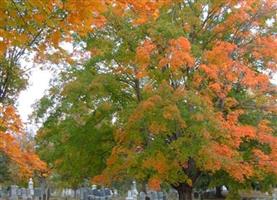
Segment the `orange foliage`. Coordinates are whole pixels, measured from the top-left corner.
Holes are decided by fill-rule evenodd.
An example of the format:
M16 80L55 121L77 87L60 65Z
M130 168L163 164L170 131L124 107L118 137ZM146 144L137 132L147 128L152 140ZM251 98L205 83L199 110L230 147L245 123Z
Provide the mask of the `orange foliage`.
M239 182L242 182L247 178L251 177L253 174L253 168L249 163L245 162L243 162L238 153L235 149L232 149L226 145L222 144L215 143L211 143L208 147L204 149L201 153L202 157L204 155L206 158L204 162L203 167L207 170L214 172L221 169L226 171L232 177Z
M244 87L247 88L257 89L261 91L266 91L269 87L269 79L267 75L255 72L248 63L243 62L234 58L235 53L244 52L240 49L235 45L227 42L217 42L214 46L212 50L206 52L204 55L205 64L200 65L202 70L203 70L210 80L209 85L210 89L219 97L223 99L225 98L235 84L239 84ZM268 53L271 55L273 53Z
M91 181L93 183L99 185L109 185L110 183L109 178L105 175L99 175L94 177L93 177Z
M156 122L152 122L149 127L149 131L154 134L160 134L158 133L166 132L167 130L166 126L164 124Z
M168 168L167 170L168 162L167 164L165 156L162 153L158 152L155 156L156 157L150 157L143 162L143 167L146 168L152 168L156 170L159 175L159 176L163 176L166 175Z
M192 67L194 64L194 59L190 54L190 48L191 50L190 42L184 37L178 37L180 38L170 40L169 43L169 47L167 51L167 56L159 61L159 65L160 67L164 67L167 64L171 64L169 65L173 68L171 69L178 69L178 68L187 66L188 67Z
M136 56L137 62L139 65L138 73L137 74L137 78L141 78L145 76L147 74L146 72L146 68L149 64L150 60L150 56L153 51L156 47L151 41L147 40L146 39L136 50Z
M10 106L5 107L0 105L0 150L5 154L14 162L19 166L20 175L25 176L31 176L34 171L46 172L47 170L46 163L42 162L32 149L28 148L23 148L20 143L20 139L24 138L23 126L18 115L16 113L14 107Z
M160 186L161 182L158 178L150 178L148 182L148 186L153 190L158 191L162 188Z
M276 174L277 164L277 139L269 125L265 120L255 125L243 121L252 109L270 114L276 112L276 87L270 84L270 73L275 73L277 69L276 65L277 53L276 36L263 33L263 29L272 28L264 25L268 12L275 10L273 1L251 1L218 0L207 5L201 1L194 2L189 5L184 3L184 10L191 8L192 13L198 12L203 14L203 7L208 7L207 19L197 21L199 17L189 16L187 20L176 18L174 22L179 23L185 33L177 38L162 37L163 33L158 36L149 28L147 38L136 50L135 67L139 66L136 73L129 72L137 78L147 77L140 82L142 89L142 98L131 112L117 137L119 145L130 150L128 153L120 151L113 152L108 164L108 168L113 170L116 163L127 164L133 169L137 169L140 179L147 178L139 173L151 171L149 186L158 189L162 181L184 183L185 177L180 181L170 177L173 171L183 172L188 177L187 169L212 172L223 170L238 182L242 182L249 178L256 176L258 170ZM131 4L134 11L142 15L133 20L134 24L150 23L157 13L158 1L151 1L144 0L134 2L120 1L125 6ZM253 149L252 158L246 159L241 145L253 140L270 147L270 152L264 152L260 149ZM171 154L166 156L160 152L153 155L148 154L163 148ZM125 74L129 67L122 67L119 73ZM188 159L195 161L197 167L193 168ZM115 172L120 169L127 170L126 166L117 166ZM191 143L197 149L187 147ZM144 14L151 10L152 14ZM259 16L266 15L265 19ZM135 63L131 61L131 65Z

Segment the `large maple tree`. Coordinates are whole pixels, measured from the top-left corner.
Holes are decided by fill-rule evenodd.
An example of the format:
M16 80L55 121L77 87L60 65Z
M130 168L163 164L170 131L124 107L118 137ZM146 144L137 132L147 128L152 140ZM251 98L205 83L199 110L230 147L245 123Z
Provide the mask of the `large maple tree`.
M61 91L50 90L52 104L44 109L42 113L46 113L46 125L54 116L60 130L55 125L42 127L38 138L52 148L53 152L70 141L84 150L82 144L73 142L84 135L66 127L66 120L71 119L70 124L80 128L88 123L96 123L94 133L102 132L96 129L107 123L114 129L114 144L104 170L101 175L94 177L94 182L109 183L131 177L143 181L147 180L150 187L158 190L163 182L177 189L180 199L191 199L192 190L204 174L221 179L220 184L224 184L235 190L243 186L248 186L254 181L263 181L267 177L276 177L277 162L276 113L276 86L270 82L271 77L276 71L276 38L275 33L276 23L274 17L277 4L273 1L208 1L163 1L163 5L153 1L132 2L118 1L132 5L119 15L121 9L107 10L102 22L91 31L79 32L81 41L86 43L92 57L84 66L71 66L79 73L66 72L57 88ZM160 12L137 12L148 6ZM103 108L108 115L98 114ZM75 20L79 20L76 26L81 25L78 13ZM67 162L65 159L58 159L57 163ZM60 138L58 143L53 142L57 139L56 135ZM97 153L102 149L96 148Z
M177 189L180 199L191 199L191 193L203 173L214 175L219 174L226 179L224 184L241 187L241 183L248 183L252 180L262 180L267 173L276 176L276 134L270 122L276 114L276 87L269 82L270 75L276 71L276 39L274 35L275 22L272 18L276 4L272 2L249 1L245 2L227 1L219 1L211 3L204 1L192 2L188 1L173 4L154 22L149 22L138 28L130 24L128 28L119 29L117 24L113 24L119 41L118 47L110 57L115 62L106 63L126 86L122 90L130 89L131 96L137 101L130 104L117 114L117 130L115 134L116 145L113 149L110 157L107 161L108 166L101 176L97 177L93 180L106 182L123 179L124 175L134 177L141 180L148 180L150 186L159 189L161 183L165 182Z

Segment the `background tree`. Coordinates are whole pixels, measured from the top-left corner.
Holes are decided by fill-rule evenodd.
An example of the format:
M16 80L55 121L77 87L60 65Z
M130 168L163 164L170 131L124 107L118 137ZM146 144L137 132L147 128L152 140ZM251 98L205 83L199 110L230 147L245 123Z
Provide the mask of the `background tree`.
M32 146L22 146L22 141L24 138L24 134L21 122L13 107L11 106L5 107L1 106L0 109L1 116L0 119L0 152L4 154L6 159L3 160L3 165L6 166L7 160L13 162L11 163L16 164L17 177L23 177L25 178L33 174L34 171L46 172L47 168L45 163L40 160L38 156L34 153L34 149L32 149Z
M17 100L19 92L26 88L28 81L28 72L32 67L28 66L27 69L20 65L22 60L32 56L33 51L35 51L41 43L47 32L49 30L51 14L43 14L48 17L42 17L42 15L45 11L42 12L42 2L18 1L7 1L5 0L0 2L0 12L1 16L0 23L0 128L1 126L0 135L1 140L0 145L0 149L1 157L5 158L0 161L6 175L10 173L17 174L13 177L30 176L33 171L46 171L46 165L37 156L34 152L34 147L30 142L26 140L27 137L23 130L23 126L14 106ZM45 10L45 6L48 4L43 4ZM5 180L9 177L5 176Z
M105 20L101 13L107 10L109 1L81 1L76 7L76 1L59 1L53 0L47 1L43 0L38 1L14 0L4 0L0 2L0 13L1 17L0 22L0 91L1 115L3 122L8 116L3 117L6 110L12 110L9 104L13 105L17 98L18 93L27 86L28 78L28 71L33 67L27 68L23 68L19 63L26 58L35 56L36 61L46 62L51 61L58 62L72 62L66 51L59 46L59 41L71 41L72 35L72 31L77 33L83 35L91 31L93 26L100 26L104 24ZM164 3L155 4L145 2L141 4L131 1L118 1L116 7L119 15L128 6L132 5L135 10L140 10L145 4L148 8L144 11L139 11L138 20L145 19L152 17L145 14L153 12L157 14L159 7ZM0 126L4 127L2 132L3 138L8 139L7 135L13 137L16 133L9 135L6 131L12 131L7 129L5 122ZM13 118L18 122L20 120Z
M49 92L40 102L36 115L45 119L43 126L38 132L36 139L39 147L39 152L42 159L48 162L50 167L62 185L69 185L75 187L83 183L84 180L101 173L105 165L106 159L110 152L114 142L112 134L114 128L111 122L113 117L114 110L120 106L120 96L117 83L113 79L113 77L100 74L99 69L91 68L89 64L83 69L79 69L75 66L70 69L61 76L61 80L55 82L55 84ZM115 105L110 103L111 97L115 101Z

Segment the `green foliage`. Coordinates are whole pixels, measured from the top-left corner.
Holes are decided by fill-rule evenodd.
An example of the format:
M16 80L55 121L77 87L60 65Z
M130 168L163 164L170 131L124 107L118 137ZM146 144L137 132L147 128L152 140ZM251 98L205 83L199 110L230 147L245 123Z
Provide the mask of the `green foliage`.
M6 156L0 152L0 183L4 183L8 181L9 179L10 181L10 174L8 166L8 160Z
M13 61L12 60L8 60L2 57L0 57L0 102L5 104L9 103L14 103L14 102L20 91L24 89L26 87L27 81L27 76L23 69L17 63L13 63Z
M83 39L87 45L86 50L92 51L92 58L81 66L72 66L60 74L60 78L47 95L37 105L35 117L44 123L37 137L40 153L62 180L76 186L86 178L94 177L93 181L105 184L110 184L134 178L142 182L148 181L151 186L158 190L161 183L175 187L182 186L204 188L210 186L226 185L235 193L228 198L237 198L236 190L251 188L253 181L265 182L266 187L274 183L275 178L270 178L269 174L273 174L274 167L259 162L254 151L262 157L274 157L274 144L266 139L271 138L275 140L276 128L274 109L265 108L263 104L271 104L275 97L266 81L264 75L256 69L257 59L247 53L254 54L249 43L246 30L239 30L248 24L241 18L235 5L227 5L214 2L201 1L193 3L176 3L161 11L160 16L155 20L150 20L140 25L135 24L131 14L119 17L107 12L107 23ZM236 31L246 34L234 38ZM202 16L209 11L206 21ZM258 35L263 33L259 31L253 40L257 40ZM205 7L212 10L203 11ZM267 25L260 24L261 29ZM265 119L273 123L267 124ZM235 20L240 20L238 24Z

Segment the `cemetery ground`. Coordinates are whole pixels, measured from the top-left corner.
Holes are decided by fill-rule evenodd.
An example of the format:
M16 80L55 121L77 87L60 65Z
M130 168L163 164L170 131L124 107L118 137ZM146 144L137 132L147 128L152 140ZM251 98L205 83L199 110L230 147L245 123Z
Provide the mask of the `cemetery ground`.
M5 190L4 188L0 189L0 200L178 200L178 192L173 189L164 190L159 192L147 189L146 193L142 191L138 191L135 180L131 183L129 190L125 191L121 190L98 187L95 184L90 187L83 187L76 189L67 188L61 189L46 187L43 185L40 187L34 187L32 180L30 178L27 188L19 187L15 185L12 185ZM235 198L231 200L277 200L277 189L274 189L271 194L267 193L263 193L259 191L240 191L240 199ZM224 200L228 194L228 190L222 186L221 191L221 198L216 198L216 190L212 190L214 189L198 192L193 192L193 200Z

